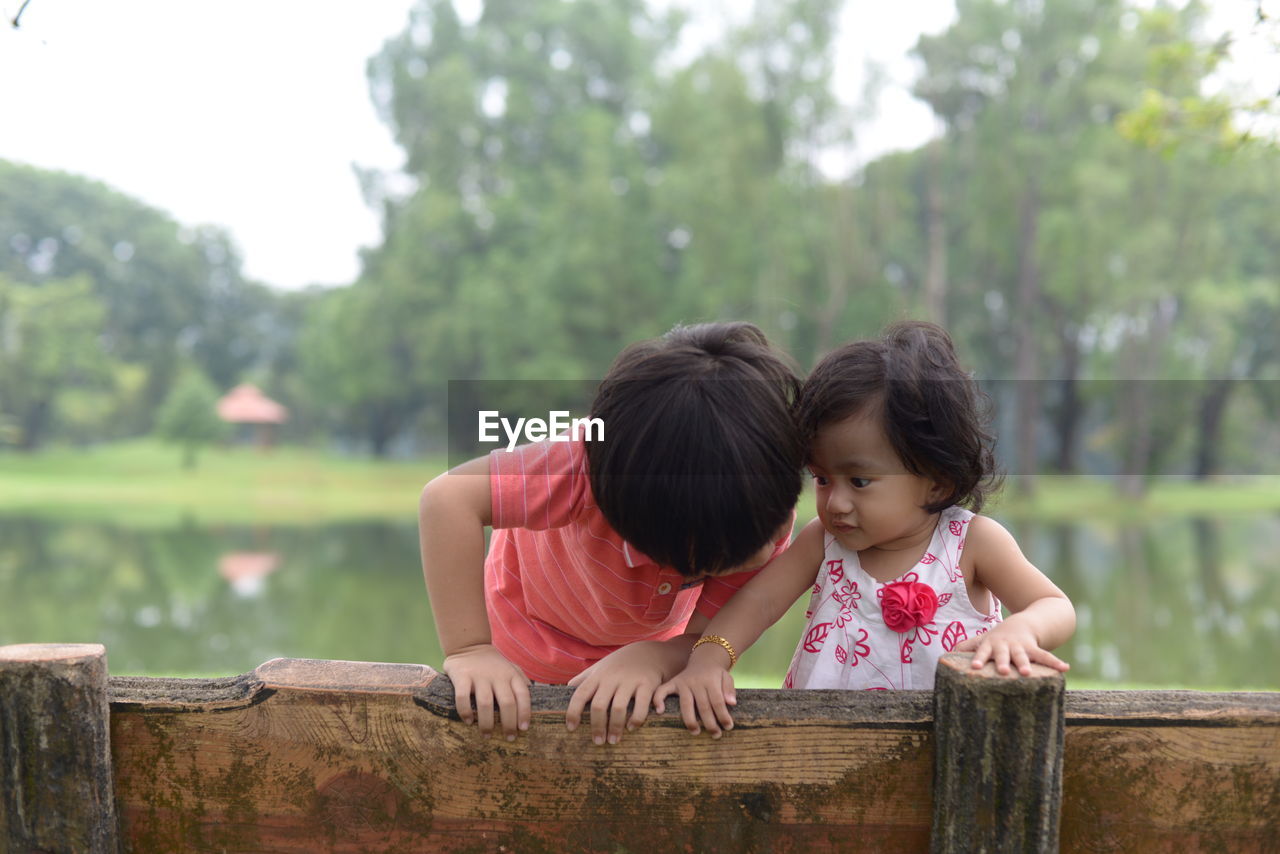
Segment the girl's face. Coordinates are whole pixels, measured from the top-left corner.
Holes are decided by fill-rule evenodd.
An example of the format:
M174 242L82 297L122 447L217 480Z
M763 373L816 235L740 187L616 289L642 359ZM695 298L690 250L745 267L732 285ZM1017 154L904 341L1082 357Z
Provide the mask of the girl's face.
M927 513L922 507L942 495L942 489L930 479L909 473L891 446L882 426L877 408L869 406L870 412L861 412L844 420L825 425L818 430L811 450L809 467L814 478L818 517L844 548L856 551L875 549L890 551L920 547L927 543L936 524L936 514Z

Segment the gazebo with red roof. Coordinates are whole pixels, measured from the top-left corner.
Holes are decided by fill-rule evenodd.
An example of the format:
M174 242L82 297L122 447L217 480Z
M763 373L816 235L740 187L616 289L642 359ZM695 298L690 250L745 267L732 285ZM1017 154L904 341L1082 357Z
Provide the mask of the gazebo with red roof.
M272 444L274 427L288 420L288 411L286 407L267 397L253 384L241 384L234 388L217 402L217 415L228 423L254 426L255 443L264 449Z

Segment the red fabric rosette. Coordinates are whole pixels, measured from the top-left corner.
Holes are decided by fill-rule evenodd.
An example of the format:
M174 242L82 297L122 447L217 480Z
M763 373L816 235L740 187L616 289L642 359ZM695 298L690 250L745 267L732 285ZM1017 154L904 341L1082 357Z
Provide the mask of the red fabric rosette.
M886 626L895 632L904 633L932 622L938 607L938 598L936 593L928 584L912 581L899 581L887 584L882 589L880 595L883 618Z

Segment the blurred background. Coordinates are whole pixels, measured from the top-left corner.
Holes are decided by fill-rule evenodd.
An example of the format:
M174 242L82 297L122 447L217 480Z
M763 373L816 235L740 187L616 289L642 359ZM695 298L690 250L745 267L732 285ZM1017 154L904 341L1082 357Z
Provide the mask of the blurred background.
M1007 490L991 510L1076 603L1081 625L1066 649L1073 687L1280 688L1280 7L1263 1L966 0L889 4L849 0L379 0L354 12L295 0L104 4L78 0L0 0L0 613L0 642L105 642L113 672L182 675L242 673L274 655L440 663L417 554L416 494L447 463L449 383L502 380L533 389L598 380L621 346L688 321L750 319L807 369L828 349L909 316L942 322L994 400ZM748 684L778 685L803 622L803 602L742 661Z

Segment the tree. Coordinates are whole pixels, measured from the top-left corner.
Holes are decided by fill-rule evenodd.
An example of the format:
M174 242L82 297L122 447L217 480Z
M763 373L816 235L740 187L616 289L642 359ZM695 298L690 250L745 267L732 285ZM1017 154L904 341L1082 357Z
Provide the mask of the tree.
M1251 148L1276 148L1275 123L1280 116L1280 93L1273 80L1261 80L1267 91L1241 92L1237 87L1209 91L1203 81L1221 74L1240 44L1275 59L1280 56L1280 17L1270 7L1270 0L1255 0L1251 23L1239 31L1207 35L1199 28L1177 27L1178 11L1164 3L1142 13L1152 25L1164 29L1169 37L1153 52L1140 101L1120 117L1119 128L1130 139L1155 150L1170 152L1187 142L1206 143L1232 152ZM1201 3L1191 3L1180 13L1202 18L1204 10ZM1189 88L1184 84L1189 78L1195 85Z
M182 446L183 468L195 469L199 448L205 444L225 438L229 427L216 414L217 393L208 379L197 370L188 370L177 382L158 413L157 432L163 439Z
M683 67L656 61L683 25L679 16L655 16L640 0L532 0L489 2L475 25L463 25L448 0L424 0L414 11L409 28L369 63L373 96L404 150L414 190L406 196L381 195L375 175L367 183L385 211L385 240L369 254L351 296L334 297L351 311L378 315L386 334L379 342L320 336L310 338L314 385L360 389L362 419L379 413L375 447L384 446L386 425L405 425L417 409L443 403L444 381L476 379L553 380L598 378L625 342L662 333L673 324L728 316L762 318L765 328L780 331L797 283L818 275L813 259L827 235L814 204L818 180L800 173L816 145L796 140L812 132L829 58L823 58L834 1L806 2L788 32L795 45L769 53L759 32L741 36L741 57L717 44ZM323 356L323 347L361 353L365 364L396 368L398 383L350 383L338 378L360 368ZM337 311L328 314L334 336L348 334ZM776 22L786 4L770 3L765 11ZM332 397L357 405L343 392Z
M231 384L252 364L261 345L261 317L271 309L271 296L265 289L242 278L239 255L225 232L213 227L183 228L166 214L99 183L77 176L0 160L0 271L13 281L35 286L80 275L103 310L100 329L93 334L102 353L111 359L143 367L145 382L138 405L118 408L114 422L98 424L99 436L144 433L172 383L177 366L190 359L221 384ZM57 424L45 423L45 429L56 430Z
M33 451L44 441L60 400L79 390L101 390L109 387L114 362L103 356L100 342L105 309L85 278L47 280L40 286L19 284L0 272L0 414L13 420L19 449Z
M959 0L957 21L943 34L922 37L916 49L927 67L915 90L943 120L950 135L971 140L962 148L971 155L972 184L979 206L969 207L969 216L983 218L988 224L969 233L994 239L984 250L990 275L981 277L997 287L1007 319L1009 346L1002 355L1014 364L1016 416L1014 467L1020 487L1030 490L1039 462L1038 442L1044 345L1046 289L1045 218L1055 205L1072 201L1071 165L1078 160L1094 126L1107 119L1109 103L1097 100L1099 81L1116 70L1105 62L1115 55L1100 40L1118 37L1121 4L1115 0L1063 0L1049 4L1035 0Z

